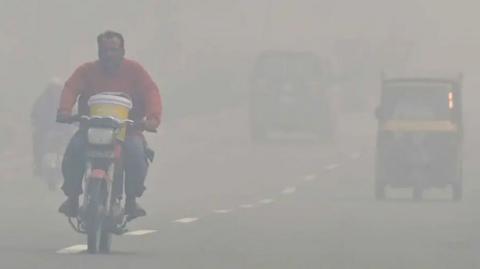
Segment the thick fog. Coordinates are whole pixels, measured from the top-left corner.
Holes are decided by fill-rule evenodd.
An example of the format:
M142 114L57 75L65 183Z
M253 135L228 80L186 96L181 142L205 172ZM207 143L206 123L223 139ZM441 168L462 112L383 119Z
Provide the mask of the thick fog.
M480 200L476 160L480 133L475 115L480 112L477 105L480 70L479 3L475 1L401 0L332 1L316 0L102 0L67 1L55 0L0 0L0 112L3 122L0 144L0 207L4 216L0 229L0 266L9 268L212 268L480 268L477 205ZM65 198L61 189L49 190L45 181L33 173L32 139L36 134L32 122L34 117L53 123L55 114L31 116L33 107L53 79L64 83L80 64L98 59L96 36L107 30L117 31L125 37L126 58L138 61L158 85L163 101L162 121L158 132L145 134L149 144L156 153L146 180L147 192L138 200L145 208L148 215L128 224L129 231L142 233L113 237L112 255L94 256L75 253L75 247L82 250L87 238L70 229L68 222L57 210ZM424 190L422 201L413 201L410 188L387 188L387 200L375 198L375 171L383 160L378 155L382 125L377 121L382 89L382 72L384 77L461 79L460 83L445 90L443 109L460 113L450 119L461 137L455 145L459 155L443 152L443 168L429 167L437 172L455 162L463 169L463 199L451 202L450 186ZM434 147L435 153L448 146L437 141ZM394 176L401 178L408 169L399 168ZM452 97L457 85L462 94Z

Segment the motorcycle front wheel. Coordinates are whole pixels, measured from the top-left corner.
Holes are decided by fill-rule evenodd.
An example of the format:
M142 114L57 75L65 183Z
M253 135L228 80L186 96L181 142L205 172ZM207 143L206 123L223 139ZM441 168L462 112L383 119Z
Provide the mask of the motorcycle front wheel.
M106 189L102 181L97 181L89 183L88 192L89 201L86 210L85 219L87 239L87 253L94 254L98 252L107 253L110 251L111 237L104 224L105 216L105 211L104 207L106 198Z

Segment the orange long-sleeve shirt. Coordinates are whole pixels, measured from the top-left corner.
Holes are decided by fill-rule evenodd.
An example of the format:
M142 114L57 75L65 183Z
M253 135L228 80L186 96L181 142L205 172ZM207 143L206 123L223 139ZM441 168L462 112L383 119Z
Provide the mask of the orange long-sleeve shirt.
M145 118L156 120L159 125L162 112L162 100L157 86L143 67L138 63L132 60L125 59L116 73L112 74L106 73L98 61L90 62L84 64L77 68L72 75L66 82L61 97L60 104L58 110L61 113L67 113L71 114L74 106L78 98L78 112L83 115L88 114L88 99L93 95L103 92L121 92L130 95L132 98L133 107L130 113L130 118L134 120L139 120Z

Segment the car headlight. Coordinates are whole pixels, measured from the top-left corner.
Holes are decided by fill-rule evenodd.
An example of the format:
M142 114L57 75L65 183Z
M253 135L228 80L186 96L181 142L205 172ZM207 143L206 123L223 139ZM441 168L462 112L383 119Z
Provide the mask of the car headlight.
M94 145L108 145L113 144L115 138L115 134L114 129L108 128L89 128L88 131L87 135L88 139L88 143Z

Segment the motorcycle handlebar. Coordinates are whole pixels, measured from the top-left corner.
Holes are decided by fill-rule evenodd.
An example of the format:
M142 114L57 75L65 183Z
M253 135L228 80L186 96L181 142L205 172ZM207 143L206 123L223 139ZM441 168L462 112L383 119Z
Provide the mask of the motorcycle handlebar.
M115 120L122 124L126 124L131 127L135 128L142 131L145 131L153 133L157 133L157 129L150 129L146 128L144 121L134 121L129 119L127 120L119 120L112 117ZM71 124L79 122L80 123L84 121L87 121L96 117L85 116L87 115L81 115L77 114L63 120L57 120L58 122L63 123Z

